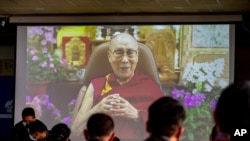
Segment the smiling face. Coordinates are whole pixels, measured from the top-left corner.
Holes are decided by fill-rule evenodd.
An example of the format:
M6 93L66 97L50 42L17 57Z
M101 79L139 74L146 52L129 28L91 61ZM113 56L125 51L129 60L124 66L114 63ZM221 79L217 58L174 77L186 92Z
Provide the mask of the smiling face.
M108 54L108 58L114 73L119 83L125 83L127 82L133 77L138 61L138 45L136 40L129 34L125 33L122 33L118 35L113 39L112 38L111 42Z

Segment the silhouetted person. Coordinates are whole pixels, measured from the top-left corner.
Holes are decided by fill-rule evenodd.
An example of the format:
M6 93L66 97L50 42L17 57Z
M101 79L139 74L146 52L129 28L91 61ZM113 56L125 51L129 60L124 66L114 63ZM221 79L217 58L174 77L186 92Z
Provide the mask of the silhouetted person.
M107 57L111 67L113 71L103 76L93 79L89 85L86 92L80 91L79 95L84 95L77 99L77 103L81 103L80 105L76 105L75 109L77 109L76 113L73 117L72 123L71 127L72 135L76 137L82 137L82 130L86 128L86 122L89 117L92 113L105 113L112 116L114 120L115 124L115 132L118 137L122 140L143 140L145 136L143 128L145 128L145 123L147 120L147 109L152 102L162 96L164 96L163 92L160 88L153 80L151 77L141 72L137 67L139 59L139 48L137 40L131 35L127 33L122 33L115 36L110 42L109 50L107 52Z
M51 133L52 140L55 141L70 141L69 137L71 133L70 129L66 124L62 123L59 123L55 125L52 127L50 134Z
M209 137L210 141L215 141L215 139L217 135L217 132L215 124L212 128L211 133Z
M216 108L215 107L214 117L217 127L217 135L215 139L216 141L223 140L230 140L230 133L234 133L235 129L250 129L250 81L244 81L240 82L236 82L230 85L222 91L222 92L219 98ZM250 141L249 137L244 139L243 137L239 140L242 141L246 141L244 140Z
M186 116L184 108L179 102L171 97L162 97L157 100L153 103L151 105L148 110L148 113L147 130L150 135L146 140L147 141L178 141L181 136L182 135L184 130L183 123L185 119Z
M47 129L46 125L42 122L38 120L35 121L30 123L27 127L28 127L29 135L32 140L41 141L52 141L51 135L49 130Z
M29 123L34 121L37 120L36 118L34 109L30 107L27 107L23 109L22 114L22 120L16 124L15 123L14 130L14 140L17 141L32 141L29 137L29 132L28 134L27 126Z
M87 128L88 129L84 130L84 134L85 138L89 141L113 141L114 139L114 122L112 118L108 115L103 113L98 113L94 114L88 119L87 124Z

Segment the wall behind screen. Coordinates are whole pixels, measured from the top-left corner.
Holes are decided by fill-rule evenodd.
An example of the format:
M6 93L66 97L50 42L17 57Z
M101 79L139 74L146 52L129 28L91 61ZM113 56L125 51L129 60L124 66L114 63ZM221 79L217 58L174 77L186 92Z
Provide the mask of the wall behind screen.
M241 80L250 79L250 73L249 75L250 70L249 66L250 58L249 54L250 50L250 43L248 39L250 39L250 32L246 30L241 26L241 22L239 23L240 22L236 23L236 34L235 51L236 55L235 60L235 75L234 80L237 81ZM11 26L5 27L4 26L4 30L1 26L0 35L1 39L0 46L16 46L16 24L12 24ZM5 131L7 132L6 134L2 134L0 135L6 137L10 138L12 133L11 131L11 127L13 126L14 122L12 122L9 124L5 126L11 126L9 129L7 129L3 126L1 126L1 131ZM0 118L1 122L2 123L6 123L6 119ZM15 51L10 54L15 55ZM13 82L12 86L13 88L15 84ZM11 93L11 97L14 98L12 94ZM18 115L16 116L20 116L22 115ZM5 133L3 132L2 132L0 133Z

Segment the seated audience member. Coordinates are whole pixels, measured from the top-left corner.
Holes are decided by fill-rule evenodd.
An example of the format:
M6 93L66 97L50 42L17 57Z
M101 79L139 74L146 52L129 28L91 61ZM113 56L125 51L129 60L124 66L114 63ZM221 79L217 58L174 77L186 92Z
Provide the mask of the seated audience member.
M164 96L164 94L161 90L159 86L148 76L136 69L139 57L138 42L129 34L125 33L121 33L113 38L110 43L109 49L107 53L107 57L113 71L105 76L93 79L89 85L83 99L77 99L77 101L82 101L79 103L82 103L76 115L73 119L71 127L72 134L74 137L78 137L82 136L81 131L86 128L86 124L87 120L92 113L105 113L112 116L114 120L115 124L115 132L118 137L122 140L143 140L145 137L145 123L147 120L147 109L152 102L158 98Z
M52 127L51 132L51 136L53 141L70 141L69 137L71 132L70 129L66 124L62 123L60 123L56 124L56 125Z
M186 115L184 108L179 102L171 97L164 97L160 98L153 103L151 105L148 110L149 115L148 113L147 130L150 136L145 140L148 141L178 141L183 133L184 130L183 123L185 119Z
M114 139L114 122L112 118L110 116L103 113L95 113L88 119L87 124L87 129L84 130L84 135L86 139L86 140L91 141L113 141Z
M40 141L52 141L51 135L49 130L48 130L46 126L43 122L37 120L35 121L30 123L28 126L29 137L33 140Z
M214 120L217 126L217 135L215 138L216 141L232 140L233 136L230 136L230 134L234 133L236 128L237 129L250 129L250 81L244 81L240 82L236 82L230 85L222 91L222 92L218 100L218 102L214 112ZM248 135L248 139L242 137L239 141L246 141L246 140L250 141L250 139Z
M27 126L29 123L34 121L37 120L36 118L34 109L30 107L27 107L23 109L22 114L22 121L21 121L16 124L15 123L14 130L14 140L17 141L31 141L30 137L29 139L29 134L27 128Z

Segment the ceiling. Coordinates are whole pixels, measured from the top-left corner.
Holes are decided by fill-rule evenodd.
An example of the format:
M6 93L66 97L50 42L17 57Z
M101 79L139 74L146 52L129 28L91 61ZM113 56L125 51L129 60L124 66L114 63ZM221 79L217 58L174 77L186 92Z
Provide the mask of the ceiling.
M167 14L171 13L175 14L188 13L195 14L200 13L198 14L204 13L208 14L213 13L234 13L238 14L245 13L250 13L250 0L0 0L0 17L4 17L26 15L52 15L91 14L139 14L160 13Z

